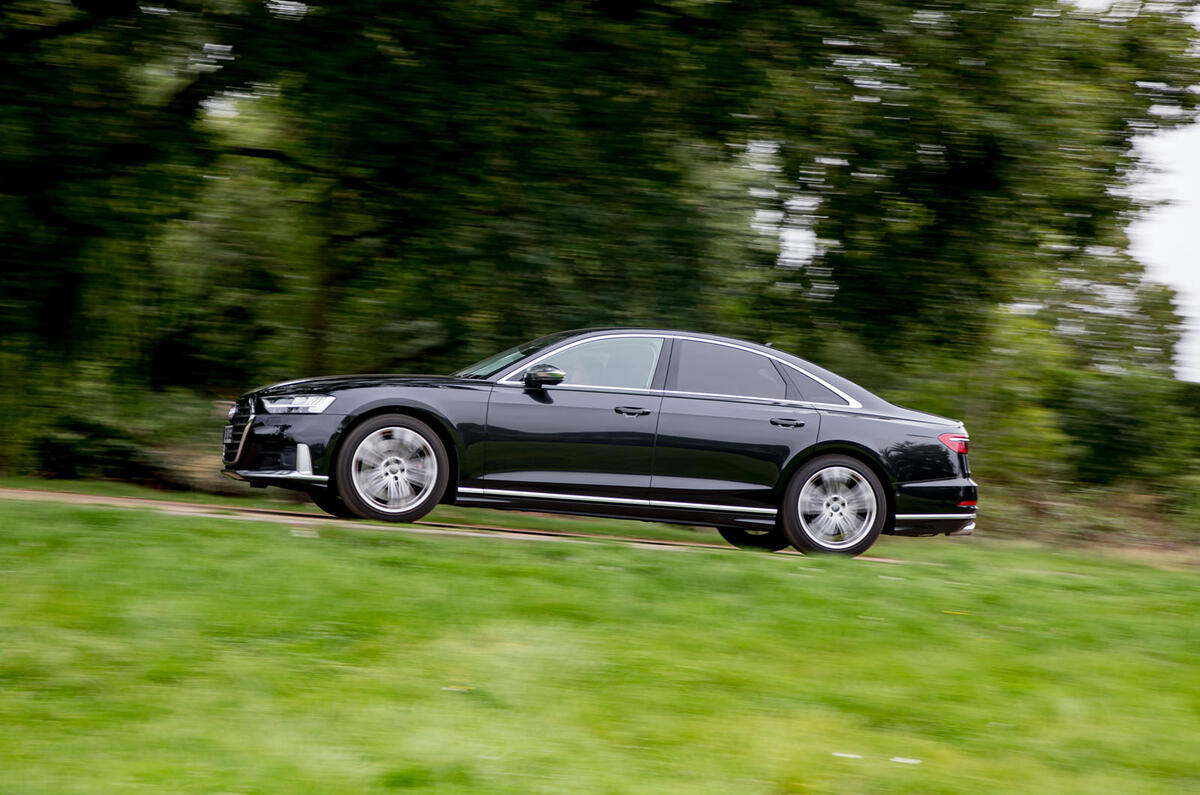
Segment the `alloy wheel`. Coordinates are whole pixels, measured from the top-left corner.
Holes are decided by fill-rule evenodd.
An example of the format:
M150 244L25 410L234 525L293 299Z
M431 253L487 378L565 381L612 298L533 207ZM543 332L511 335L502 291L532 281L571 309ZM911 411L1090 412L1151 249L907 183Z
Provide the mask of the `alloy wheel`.
M878 502L874 489L862 474L846 466L830 466L818 470L810 476L801 489L798 500L798 517L803 531L815 544L824 549L838 551L855 546L871 532L878 510Z
M351 478L357 495L372 508L381 512L398 514L410 511L427 499L433 491L438 476L438 463L431 444L420 434L410 428L390 426L378 429L364 438L356 448L351 463Z

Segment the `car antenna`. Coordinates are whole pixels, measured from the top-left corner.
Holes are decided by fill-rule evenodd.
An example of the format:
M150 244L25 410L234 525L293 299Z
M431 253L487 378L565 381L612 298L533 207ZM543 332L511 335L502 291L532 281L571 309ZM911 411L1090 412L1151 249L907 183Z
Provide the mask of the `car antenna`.
M770 341L765 343L765 347L772 348L774 347L774 341Z

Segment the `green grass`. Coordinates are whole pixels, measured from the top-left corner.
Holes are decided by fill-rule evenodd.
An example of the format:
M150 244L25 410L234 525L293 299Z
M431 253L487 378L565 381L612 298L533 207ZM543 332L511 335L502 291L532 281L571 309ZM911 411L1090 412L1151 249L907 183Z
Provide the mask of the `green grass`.
M1168 571L1076 553L948 539L888 540L880 549L913 565L702 550L646 550L608 544L456 538L321 528L320 538L297 537L284 525L77 506L0 501L0 790L8 793L147 792L327 793L414 790L449 792L779 793L1184 792L1200 789L1195 742L1200 733L1200 595L1194 571Z

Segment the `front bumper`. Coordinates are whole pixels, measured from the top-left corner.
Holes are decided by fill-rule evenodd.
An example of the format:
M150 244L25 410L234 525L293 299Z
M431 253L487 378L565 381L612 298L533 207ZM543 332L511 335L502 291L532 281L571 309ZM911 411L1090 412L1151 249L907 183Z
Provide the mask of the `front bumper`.
M242 470L227 468L221 471L225 476L235 480L248 482L254 485L278 485L297 489L301 484L315 485L327 485L329 479L328 475L318 475L300 470Z
M326 485L329 480L333 445L345 420L343 415L251 414L247 416L237 416L227 425L234 437L226 441L223 475L255 485L277 485L295 489Z

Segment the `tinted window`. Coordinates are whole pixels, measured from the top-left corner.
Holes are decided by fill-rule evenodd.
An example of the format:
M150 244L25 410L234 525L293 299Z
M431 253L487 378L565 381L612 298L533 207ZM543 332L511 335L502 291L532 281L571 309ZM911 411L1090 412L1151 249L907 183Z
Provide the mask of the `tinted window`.
M848 405L845 399L817 381L789 368L789 373L800 392L804 400L811 402L836 405Z
M609 387L614 388L650 388L663 344L662 338L617 338L583 343L559 353L554 353L540 363L557 366L567 374L563 384Z
M676 346L673 389L686 392L783 399L786 392L785 384L771 360L761 355L721 345L689 341L679 341Z

